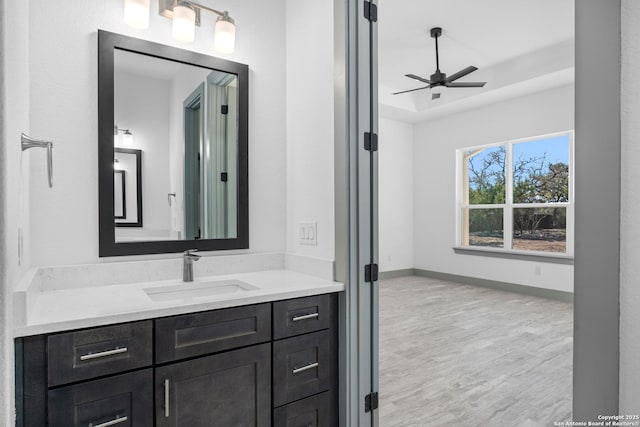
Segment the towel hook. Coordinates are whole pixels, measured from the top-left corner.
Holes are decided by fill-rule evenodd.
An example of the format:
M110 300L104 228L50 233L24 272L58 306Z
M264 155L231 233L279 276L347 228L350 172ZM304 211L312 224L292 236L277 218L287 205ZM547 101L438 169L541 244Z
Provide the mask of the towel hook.
M21 137L21 145L22 151L32 148L36 147L43 148L47 148L47 162L48 180L49 188L53 188L53 162L52 157L53 143L49 141L39 140L30 137L22 132Z

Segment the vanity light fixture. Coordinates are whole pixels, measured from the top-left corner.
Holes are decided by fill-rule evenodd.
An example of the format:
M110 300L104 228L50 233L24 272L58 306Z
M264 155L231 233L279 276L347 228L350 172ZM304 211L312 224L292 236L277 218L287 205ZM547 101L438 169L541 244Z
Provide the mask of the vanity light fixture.
M159 11L160 15L174 20L172 29L173 37L182 42L192 42L195 38L195 27L200 25L200 16L202 10L216 14L218 17L214 29L214 50L223 54L230 54L234 52L235 48L235 37L236 29L235 22L229 15L229 11L220 11L192 1L182 0L159 0Z
M182 0L159 0L159 14L173 20L172 29L172 34L175 39L182 42L193 42L195 38L195 27L200 25L200 13L204 10L218 15L214 29L214 50L223 54L232 54L235 49L235 39L236 29L235 22L229 15L228 11L220 11L192 1ZM149 28L149 0L124 0L124 20L129 26L139 29Z
M123 145L128 146L132 146L133 144L133 136L130 130L128 129L123 129L119 128L116 126L114 126L114 143L119 133L123 133L122 141Z
M145 29L149 27L149 20L150 0L124 0L124 20L127 25L137 29Z

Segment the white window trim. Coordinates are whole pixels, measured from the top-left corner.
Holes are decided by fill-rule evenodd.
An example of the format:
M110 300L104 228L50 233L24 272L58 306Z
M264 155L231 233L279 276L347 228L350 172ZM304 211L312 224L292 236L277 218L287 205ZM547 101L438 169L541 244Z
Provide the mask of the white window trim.
M455 202L456 224L454 249L473 250L479 253L486 252L557 258L573 258L574 252L575 199L574 130L563 131L529 137L467 147L456 150L456 195ZM549 203L513 203L513 180L512 161L513 145L516 144L567 135L569 139L569 202ZM567 222L566 237L566 253L536 251L529 251L512 248L513 240L513 209L522 207L533 208L552 206L566 207ZM463 160L466 152L476 149L481 149L504 146L506 150L506 158L505 165L507 169L505 187L505 203L490 205L471 205L463 203L465 181ZM503 208L503 234L504 248L499 248L465 245L463 243L463 209L470 207L477 209Z

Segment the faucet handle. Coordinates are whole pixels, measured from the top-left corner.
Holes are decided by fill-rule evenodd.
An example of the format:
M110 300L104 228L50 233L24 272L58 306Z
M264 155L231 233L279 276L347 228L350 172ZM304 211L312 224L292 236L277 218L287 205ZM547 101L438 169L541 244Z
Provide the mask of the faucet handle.
M184 255L185 258L190 258L196 261L201 258L201 256L194 253L198 251L198 249L188 249L190 250L186 250L183 255Z

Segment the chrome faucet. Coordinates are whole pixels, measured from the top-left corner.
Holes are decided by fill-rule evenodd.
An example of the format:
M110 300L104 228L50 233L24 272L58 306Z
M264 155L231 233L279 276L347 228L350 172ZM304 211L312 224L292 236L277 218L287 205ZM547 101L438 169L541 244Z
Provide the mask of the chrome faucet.
M183 282L193 282L193 262L198 260L202 257L194 253L198 249L192 249L184 252L183 257Z

